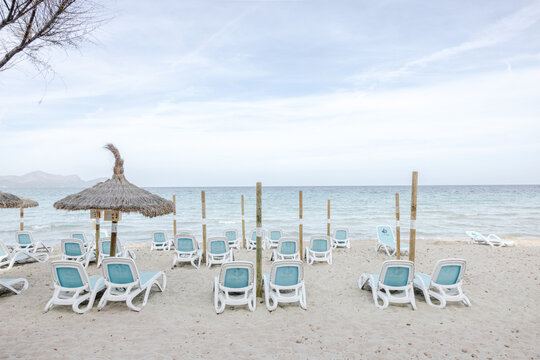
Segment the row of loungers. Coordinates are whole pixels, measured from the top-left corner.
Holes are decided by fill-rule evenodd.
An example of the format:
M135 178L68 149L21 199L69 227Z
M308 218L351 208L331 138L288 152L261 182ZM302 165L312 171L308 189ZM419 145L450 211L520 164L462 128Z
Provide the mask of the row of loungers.
M261 245L263 249L272 249L277 247L281 239L284 238L283 230L279 229L272 229L268 230L260 229L258 234L256 229L252 229L246 240L246 246L248 250L252 250L256 249L257 234L261 237ZM162 230L157 230L153 232L151 250L169 250L175 247L175 241L169 240L166 232ZM330 241L333 248L343 247L350 248L349 230L346 228L335 228L333 236L329 236ZM227 239L230 248L239 249L242 247L242 240L237 229L230 228L223 231L222 237ZM194 235L190 230L179 230L176 235Z
M72 305L74 312L83 313L91 308L98 292L105 290L97 309L103 308L109 301L125 301L129 308L137 311L141 310L131 302L140 293L145 291L143 306L146 304L150 290L154 284L162 291L166 288L166 275L162 272L138 272L134 261L135 255L122 247L121 243L117 241L117 257L111 259L106 255L110 249L110 238L100 239L100 259L97 264L104 264L103 275L88 277L85 269L91 260L92 246L90 242L84 243L78 235L74 239L62 240L63 261L54 261L52 270L55 289L53 296L46 306L45 312L55 305ZM460 301L469 306L470 302L460 289L465 268L465 261L456 258L438 261L431 276L414 272L414 263L406 261L393 260L384 262L380 274L363 274L359 281L359 288L371 288L376 307L385 308L390 302L409 303L416 309L413 287L421 290L428 304L437 307L444 307L448 301ZM226 305L247 304L251 310L255 309L255 287L253 281L253 263L234 261L233 249L228 249L229 237L209 238L209 267L213 263L222 264L220 275L214 281L214 305L217 313L222 312ZM299 302L302 308L307 308L303 272L303 263L299 261L298 240L289 238L281 238L272 254L272 271L263 277L266 305L269 310L274 310L279 302ZM333 245L330 238L325 236L313 236L306 251L308 262L325 261L331 264L331 252ZM0 242L1 254L14 258L24 254L34 261L45 261L49 258L47 252L37 252L38 244L34 243L31 234L23 242L22 249L19 243L12 253ZM186 260L182 250L189 244L198 256L199 266L201 252L193 235L180 235L176 237L174 268L179 257L181 262ZM29 287L26 279L0 279L0 286L17 293ZM378 227L379 245L391 246L384 238L384 229L391 232L391 228ZM83 309L79 306L88 299L88 304ZM226 250L225 255L216 249ZM188 261L198 268L189 257ZM18 284L22 289L16 290Z

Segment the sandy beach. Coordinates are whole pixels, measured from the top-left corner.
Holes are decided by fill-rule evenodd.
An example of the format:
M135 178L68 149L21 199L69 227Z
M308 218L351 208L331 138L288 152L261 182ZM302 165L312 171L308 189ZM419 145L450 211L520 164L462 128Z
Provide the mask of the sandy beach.
M254 313L245 307L227 308L223 314L216 315L212 303L212 279L220 271L218 267L196 269L188 265L170 270L172 252L149 251L149 246L131 246L137 255L138 270L164 270L169 278L165 293L153 292L146 307L139 313L130 310L122 303L110 303L99 312L95 308L82 315L75 314L69 306L54 308L44 315L43 308L53 291L49 263L22 265L2 273L1 277L27 277L31 288L17 296L2 294L0 312L3 325L0 330L3 346L0 358L76 359L85 358L103 359L110 358L222 358L251 359L255 358L396 359L400 358L423 359L535 359L540 357L540 348L537 341L540 336L540 306L537 302L540 294L540 243L519 239L517 247L497 249L479 245L469 245L464 241L422 241L417 244L416 270L430 273L436 260L448 257L459 257L467 260L468 266L464 281L464 290L471 300L473 307L467 308L460 304L450 304L443 310L429 307L421 296L417 295L418 310L413 311L410 305L392 305L383 311L375 308L370 292L358 289L357 280L362 272L378 273L381 263L389 257L374 251L375 241L354 241L350 250L335 250L333 265L319 264L305 266L308 310L304 311L297 305L281 305L273 312L268 312L261 298ZM237 259L255 261L255 251L236 251ZM270 268L269 253L267 249L263 264L264 273ZM88 271L90 275L102 273L92 263ZM55 249L52 259L59 258L59 250Z

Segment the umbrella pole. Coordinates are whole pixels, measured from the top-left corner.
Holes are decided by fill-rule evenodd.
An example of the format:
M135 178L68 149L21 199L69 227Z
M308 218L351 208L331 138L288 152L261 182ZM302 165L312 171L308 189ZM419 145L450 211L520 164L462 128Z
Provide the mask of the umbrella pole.
M327 206L327 236L330 236L331 230L331 210L331 203L330 199L328 199Z
M241 206L242 224L242 239L243 239L242 243L242 247L245 248L246 248L245 226L245 219L244 214L245 216L244 201L244 195L241 195Z
M23 231L24 229L24 221L23 219L24 215L24 211L22 205L20 208L20 231Z
M97 217L95 220L95 232L96 246L95 250L96 254L96 259L100 258L99 257L99 248L100 230L100 217Z
M299 190L299 236L300 252L300 256L302 260L304 259L304 255L303 236L303 192Z
M397 259L400 260L400 219L399 198L399 193L395 193L396 209L396 251Z
M201 191L202 211L202 224L203 244L203 262L207 262L206 261L207 241L206 240L207 235L206 218L206 210L205 195L205 191L203 190Z
M257 231L256 244L257 248L256 253L256 277L257 281L256 286L257 297L262 297L262 186L261 182L256 182L256 227Z
M116 255L117 232L117 221L112 221L111 228L111 240L110 253L110 257L115 257Z
M416 232L416 226L417 204L417 198L418 176L418 172L413 170L412 178L412 182L411 205L411 219L410 232L409 255L409 260L413 262L415 261L415 254Z

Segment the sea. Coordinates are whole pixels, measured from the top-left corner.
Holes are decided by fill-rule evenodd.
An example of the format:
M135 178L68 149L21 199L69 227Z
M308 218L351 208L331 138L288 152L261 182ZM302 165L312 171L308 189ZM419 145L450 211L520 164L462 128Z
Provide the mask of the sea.
M371 240L376 238L376 226L386 224L395 226L395 194L399 193L402 239L408 239L409 234L411 206L411 186L338 186L310 187L293 186L289 187L262 187L262 222L265 229L282 229L285 236L298 236L299 190L303 190L303 214L304 236L326 233L327 221L327 201L331 201L331 227L348 227L352 240ZM476 185L472 186L419 186L416 225L418 239L466 239L465 231L474 230L487 235L493 233L505 238L540 239L540 185L521 185L487 186ZM229 228L241 229L241 195L245 196L245 211L246 233L255 227L256 205L256 187L150 187L146 189L167 199L176 194L177 228L191 230L197 238L202 237L202 215L201 190L205 191L208 236L221 236L224 229ZM91 237L92 227L89 211L73 211L57 210L52 206L57 200L83 189L57 188L53 189L7 189L3 190L40 202L38 207L24 209L25 230L33 231L34 240L40 240L49 245L56 245L73 231L84 231ZM124 213L118 225L118 236L124 243L150 243L152 230L165 230L172 238L173 230L173 214L148 219L137 213ZM14 243L16 232L19 228L19 209L0 209L0 239L7 244ZM102 222L102 227L110 231L110 222Z

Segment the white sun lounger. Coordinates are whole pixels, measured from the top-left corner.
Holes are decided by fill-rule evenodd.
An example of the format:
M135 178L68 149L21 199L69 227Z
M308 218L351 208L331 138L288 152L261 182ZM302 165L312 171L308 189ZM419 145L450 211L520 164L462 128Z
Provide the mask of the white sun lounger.
M347 228L335 228L332 238L332 243L334 248L341 247L350 248L349 229Z
M103 260L103 273L105 281L106 289L98 305L98 310L100 310L110 301L126 302L127 307L135 311L140 311L146 304L153 285L157 285L160 291L165 291L167 278L163 271L138 271L134 260L129 258L112 258L110 257ZM143 291L145 291L144 299L141 307L135 306L133 303L134 298ZM158 283L160 278L162 283Z
M480 233L475 231L466 231L466 233L469 237L469 243L472 244L476 243L477 244L482 244L489 245L492 247L515 246L515 242L510 240L504 240L494 234L491 234L486 237Z
M55 288L51 299L47 303L44 310L46 312L56 305L71 305L74 312L81 314L92 308L97 294L105 289L104 277L97 275L89 277L81 262L66 260L52 261L52 276ZM81 308L81 303L88 301L87 305Z
M388 256L395 256L397 249L397 243L396 243L392 227L388 225L378 225L377 228L377 234L378 242L375 249L378 252L381 248L385 251ZM400 245L400 252L407 254L409 253L409 245L401 240Z
M87 250L81 240L77 238L71 238L69 239L62 239L61 242L62 260L69 260L79 262L83 264L84 268L87 268L90 261L96 261L95 252L92 250Z
M152 236L151 251L155 249L156 250L169 250L171 246L171 244L168 239L167 236L166 232L161 230L157 230L152 232Z
M0 290L5 288L6 289L16 294L17 295L28 288L28 282L26 279L22 278L0 278ZM16 288L22 284L22 287L19 289Z
M230 248L236 249L240 249L242 245L241 244L241 240L239 236L238 237L238 233L237 229L231 228L223 230L223 236L227 238L228 242Z
M71 232L70 234L70 238L80 239L83 243L86 249L89 250L94 249L95 247L95 241L91 241L87 238L85 233L81 231L76 231L78 232Z
M307 262L311 265L315 262L327 262L328 264L332 264L332 246L331 237L324 235L315 235L310 237L310 241L309 246L305 248Z
M99 238L99 254L97 262L97 267L100 267L104 259L109 258L110 256L111 239L109 237ZM116 244L116 250L115 257L122 257L127 258L136 259L136 254L129 250L124 248L120 240L117 237Z
M250 250L256 250L257 244L256 240L257 236L257 231L256 229L252 229L250 233L250 235L247 240L247 249ZM266 247L265 246L265 232L262 228L261 231L261 244L263 251Z
M272 265L270 274L263 275L263 287L265 294L265 299L267 310L272 311L276 309L279 303L289 303L298 302L303 309L307 309L305 284L304 279L303 262L296 260L283 260L274 262Z
M280 229L270 229L267 231L266 244L268 249L277 248L279 241L283 236L283 231Z
M248 305L250 311L255 311L256 305L256 287L254 281L254 267L251 262L241 261L234 261L222 264L219 276L216 276L214 280L214 305L216 313L221 314L227 305L237 306L240 305Z
M225 237L211 237L207 239L208 245L206 255L206 261L207 267L211 267L212 264L223 264L234 260L233 250L229 248L228 239Z
M373 298L376 308L385 309L391 303L410 303L415 311L416 305L414 295L413 283L414 275L414 263L406 260L388 260L383 262L380 274L362 274L358 282L360 289L371 288ZM382 299L383 305L379 304L378 298Z
M36 254L42 247L45 251L49 253L53 251L53 247L47 247L40 241L34 241L31 231L16 231L16 243L15 250L24 250L28 253Z
M471 306L469 299L463 294L462 287L462 282L466 267L466 261L462 259L443 259L436 263L431 276L419 272L415 273L414 287L422 292L428 304L437 308L444 308L447 302L461 302L467 306ZM438 301L438 305L432 302L431 297L435 298Z
M179 263L190 262L195 268L199 269L202 258L202 252L197 241L193 235L177 235L175 245L175 251L171 268L173 268Z
M300 260L300 255L299 240L295 238L282 237L279 241L277 248L273 250L271 261L287 260Z
M6 245L0 240L0 271L5 270L10 270L14 265L16 263L42 262L46 262L49 258L48 253L44 252L29 252L25 249L13 250L10 252Z

